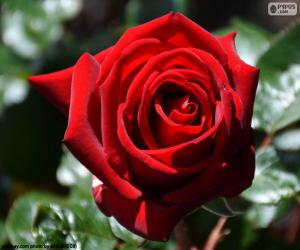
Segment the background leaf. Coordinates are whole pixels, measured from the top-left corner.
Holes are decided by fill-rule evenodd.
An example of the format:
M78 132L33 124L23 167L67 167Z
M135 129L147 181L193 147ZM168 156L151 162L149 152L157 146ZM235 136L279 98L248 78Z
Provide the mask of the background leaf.
M55 196L43 193L32 193L22 197L16 201L8 217L6 224L9 238L13 244L40 244L45 243L49 244L53 243L66 244L77 244L80 249L95 249L96 246L106 250L113 249L116 243L116 240L109 229L109 225L106 217L101 214L94 203L69 202Z
M269 49L261 56L258 62L258 66L261 70L260 79L255 103L254 114L254 126L273 133L278 130L300 119L300 111L297 107L299 106L300 84L300 57L299 53L300 41L300 24L299 22L274 38Z
M10 211L6 221L6 227L8 236L12 244L19 244L24 243L33 244L35 243L35 239L31 230L32 228L32 223L38 209L39 204L44 203L51 200L54 201L60 201L60 198L52 195L41 193L33 193L31 194L25 195L16 201Z
M9 1L4 1L3 13L1 17L3 25L2 26L3 30L2 32L3 42L19 55L25 58L33 58L37 56L48 46L53 42L58 40L62 36L63 32L61 21L71 18L80 10L81 0L55 0L57 1L47 0L42 1L30 0L25 1L19 0L11 0ZM21 42L23 46L19 46Z
M143 242L144 239L134 234L129 231L124 227L117 222L112 216L109 220L110 226L113 233L116 237L126 242L137 245L138 244L142 242Z
M2 245L6 243L5 242L7 241L7 236L4 224L2 220L0 220L0 249Z
M218 30L213 33L220 36L228 34L232 32L237 32L235 40L236 48L240 57L247 63L251 65L255 65L258 59L269 47L271 38L271 34L266 31L260 27L253 24L237 18L233 18L229 26Z
M92 190L91 183L91 173L72 155L66 147L63 147L64 154L61 159L60 165L56 173L57 179L60 184L71 188L71 192L70 195L71 199L78 200L85 200L92 201L91 188Z
M249 224L252 228L252 229L263 228L267 228L270 224L272 222L276 219L277 219L287 212L292 206L292 202L287 200L282 200L277 204L275 205L271 204L265 205L267 204L254 204L248 209L246 215L245 213L245 218Z
M300 128L296 128L298 129L292 129L285 131L282 132L278 134L274 137L274 144L276 148L280 150L293 151L300 150Z
M241 213L243 212L233 209L225 198L218 198L213 200L212 200L201 206L204 209L210 212L219 216L227 217L231 217L239 215L243 214Z
M254 180L252 186L241 194L243 197L253 202L261 204L276 204L281 200L285 198L291 198L295 196L300 190L300 184L299 180L296 175L285 171L284 167L280 161L273 147L268 147L268 148L257 151L256 156L256 171Z

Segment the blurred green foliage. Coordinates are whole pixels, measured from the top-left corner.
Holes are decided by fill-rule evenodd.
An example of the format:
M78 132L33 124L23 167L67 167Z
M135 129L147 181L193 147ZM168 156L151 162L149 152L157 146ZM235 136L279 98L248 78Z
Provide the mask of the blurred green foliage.
M29 89L26 79L29 74L47 72L70 66L83 51L94 53L113 44L126 28L149 20L173 10L182 12L188 15L189 0L161 0L128 0L124 12L124 18L121 23L114 20L103 24L98 31L83 38L77 32L80 17L86 22L82 14L78 15L84 6L81 0L1 0L0 91L0 203L4 204L0 222L0 246L6 243L14 244L47 243L75 243L81 249L116 249L127 250L139 249L171 250L177 246L173 236L167 243L147 242L131 233L112 218L105 217L98 209L91 195L91 175L67 150L61 151L61 140L65 126L64 117L34 91ZM202 246L216 223L219 215L230 217L226 225L231 231L219 245L217 249L253 249L257 250L274 249L299 249L300 245L299 239L287 240L290 228L299 212L300 164L300 22L296 23L278 34L272 34L258 26L234 17L227 26L214 32L218 35L223 35L233 31L237 31L236 46L241 58L250 64L260 67L261 73L254 111L253 123L257 144L255 179L252 186L238 197L230 200L217 199L206 204L200 209L186 218L189 232L193 244ZM118 1L112 1L117 6ZM31 190L35 192L25 193Z

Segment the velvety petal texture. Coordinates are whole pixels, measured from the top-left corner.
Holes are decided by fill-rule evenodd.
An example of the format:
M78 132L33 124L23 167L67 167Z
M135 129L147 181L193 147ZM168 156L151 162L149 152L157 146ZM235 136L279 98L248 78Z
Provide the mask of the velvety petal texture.
M174 227L183 216L210 200L220 196L227 197L235 196L251 185L254 174L255 165L251 121L259 70L243 62L237 54L234 43L235 32L223 37L214 36L180 13L173 12L149 22L129 29L122 36L114 46L93 56L87 53L83 54L74 66L61 71L29 77L29 81L36 88L68 117L68 124L64 138L64 142L77 159L93 173L93 193L99 209L108 216L113 216L124 226L133 232L148 239L163 241L167 240Z

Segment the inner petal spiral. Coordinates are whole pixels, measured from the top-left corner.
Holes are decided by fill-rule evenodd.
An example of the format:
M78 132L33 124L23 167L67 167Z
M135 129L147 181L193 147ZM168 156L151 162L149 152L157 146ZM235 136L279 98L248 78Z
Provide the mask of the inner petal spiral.
M166 114L174 123L183 124L188 124L192 125L199 116L198 103L193 99L196 99L188 94L183 94L185 95L176 95L170 98L171 97L166 97L164 103L164 107L163 107Z

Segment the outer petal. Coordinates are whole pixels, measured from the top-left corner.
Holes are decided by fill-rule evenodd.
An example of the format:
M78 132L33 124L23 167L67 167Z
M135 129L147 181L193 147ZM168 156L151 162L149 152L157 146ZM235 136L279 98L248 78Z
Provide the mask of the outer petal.
M193 47L201 49L210 53L226 68L227 68L227 57L221 45L216 37L183 15L179 13L170 12L170 13L161 17L141 25L128 29L123 35L114 47L109 56L107 61L106 59L103 65L102 79L105 79L109 73L112 66L122 52L124 48L136 40L146 38L156 38L160 40L164 43L174 47L174 48L185 47Z
M238 93L242 102L245 116L245 125L250 129L252 115L253 111L253 107L256 90L258 82L259 70L258 68L251 66L247 64L239 58L235 46L234 40L236 33L231 33L225 36L217 38L221 43L228 56L228 61L229 67L232 73L233 83L235 89Z
M100 66L94 58L88 54L84 54L79 60L74 69L72 84L70 108L68 126L65 135L65 143L71 151L90 171L107 185L116 190L125 197L129 199L136 199L141 195L140 191L116 174L106 160L104 156L103 148L90 124L89 119L90 109L96 109L101 107L89 106L89 105L98 88L97 81L100 71Z
M160 204L153 200L136 200L134 201L125 199L110 189L101 184L93 186L94 197L99 208L107 215L115 217L119 223L131 231L150 240L163 241L168 240L170 234L177 223L190 209L188 206L174 205L167 206Z
M30 76L28 79L31 84L38 89L38 91L42 94L60 110L67 116L69 108L70 102L71 88L71 84L73 72L74 67L69 67L69 68L55 72L51 73L33 76ZM107 54L111 48L104 50L99 53L95 56L96 60L100 63L102 62Z
M255 171L255 153L254 142L252 136L252 132L251 130L250 144L241 149L237 154L237 157L230 163L230 167L227 171L227 175L222 181L220 190L223 190L223 196L228 197L232 197L237 195L250 186L251 186Z

